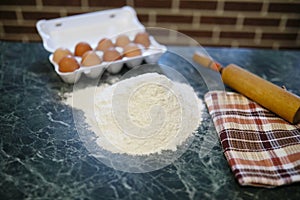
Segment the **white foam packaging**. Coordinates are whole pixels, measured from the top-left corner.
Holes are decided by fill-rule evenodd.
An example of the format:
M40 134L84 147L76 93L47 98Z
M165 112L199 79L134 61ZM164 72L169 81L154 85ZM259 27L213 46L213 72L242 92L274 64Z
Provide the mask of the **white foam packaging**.
M47 20L43 19L37 22L36 27L42 39L44 48L51 53L49 56L49 60L53 65L56 72L62 79L65 83L74 83L78 81L83 74L90 78L97 78L101 76L106 69L111 73L118 73L125 64L129 67L133 67L139 65L144 61L148 63L153 63L157 62L160 56L167 50L165 46L158 43L154 37L150 36L151 47L147 48L142 48L142 55L134 57L124 57L120 60L112 62L103 62L98 65L87 67L81 67L73 72L64 73L59 71L58 64L52 60L54 51L58 48L63 47L68 49L73 52L77 43L82 42L86 42L90 44L93 49L95 49L99 41L103 38L109 38L114 42L118 35L125 34L133 41L135 35L139 32L145 31L145 27L138 20L135 10L128 6L120 8L93 12ZM97 51L97 55L101 56L102 52ZM80 64L81 59L77 56L76 58Z

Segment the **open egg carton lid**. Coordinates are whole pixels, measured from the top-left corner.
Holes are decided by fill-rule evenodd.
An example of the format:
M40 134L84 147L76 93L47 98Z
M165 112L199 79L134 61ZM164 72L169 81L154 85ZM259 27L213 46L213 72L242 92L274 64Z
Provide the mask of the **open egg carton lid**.
M80 66L80 68L72 72L60 72L58 64L53 61L53 52L59 48L66 48L73 52L76 45L80 42L87 42L94 49L95 49L99 41L104 38L110 38L114 43L118 35L125 34L132 40L137 33L145 31L145 27L138 20L135 10L128 6L120 8L94 12L70 16L47 20L43 19L38 21L36 25L38 32L42 39L44 48L51 53L49 57L50 62L52 63L57 74L61 77L64 82L70 83L74 83L78 81L82 74L85 74L87 77L94 78L100 77L106 69L111 73L118 73L125 63L129 67L133 67L141 64L143 60L148 63L153 63L157 62L161 55L167 50L165 46L160 44L151 36L149 37L151 45L147 48L142 48L142 53L140 56L132 57L124 57L120 60L111 62L103 62L98 65L87 67ZM101 57L101 51L96 53ZM80 64L80 58L76 57L76 58Z

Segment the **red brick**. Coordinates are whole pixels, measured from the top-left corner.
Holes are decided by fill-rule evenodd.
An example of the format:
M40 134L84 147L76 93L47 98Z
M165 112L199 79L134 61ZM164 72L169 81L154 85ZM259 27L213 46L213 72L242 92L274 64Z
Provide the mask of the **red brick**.
M157 15L156 17L156 21L159 23L160 22L178 23L192 23L193 19L193 17L191 16L182 16L166 15Z
M221 43L215 44L216 43L207 42L207 43L202 45L202 46L217 47L231 47L231 45L225 44L219 44ZM241 45L240 47L242 47Z
M221 32L220 35L221 38L237 38L250 39L254 38L255 34L256 33L250 32Z
M12 33L14 34L8 34L8 33L3 37L0 36L1 41L2 40L9 41L22 42L24 36L26 36L27 37L29 42L41 42L41 37L37 34L29 34L31 33L27 34L18 34Z
M85 12L69 12L65 15L70 16L77 15L87 13Z
M141 0L134 0L134 6L137 7L154 8L171 8L172 4L172 0L163 0L165 1L157 0L147 0L149 1Z
M224 9L224 10L239 11L260 11L262 7L262 3L254 2L246 2L239 1L235 2L225 2Z
M300 3L270 3L269 8L269 12L277 12L284 13L282 12L291 13L291 12L298 13L299 15L300 9Z
M36 1L34 0L1 0L0 3L1 7L3 5L20 5L18 6L27 5L35 5L36 3Z
M281 51L281 49L284 50L299 50L300 48L299 44L298 46L292 46L286 45L286 47L283 43L279 48Z
M194 1L186 0L188 1L182 0L180 2L180 8L188 9L192 9L207 10L215 10L217 7L217 2L215 1Z
M261 45L257 45L253 43L250 44L249 42L249 45L241 44L240 43L239 47L246 48L253 48L268 49L272 49L272 46L264 45L259 44Z
M64 1L60 0L43 0L43 5L48 6L81 6L81 0L62 0Z
M214 17L202 16L200 22L206 24L236 24L236 18L230 17Z
M194 30L178 30L179 32L189 36L192 37L212 37L212 31L206 31L198 30L200 31Z
M5 33L37 33L36 29L33 25L33 27L21 26L17 25L19 26L11 26L5 25L3 26L4 28Z
M126 0L109 0L111 1L103 0L96 0L98 1L93 0L89 0L89 6L93 6L106 7L121 7L126 5Z
M254 18L245 18L244 21L244 25L255 26L277 26L279 25L279 21L281 20L277 19L270 19Z
M266 39L281 40L296 40L297 36L297 33L263 33L262 35L262 39Z
M0 19L17 19L16 14L14 11L1 11L0 14Z
M45 12L23 12L23 18L26 19L32 20L47 19L57 18L61 16L60 15L59 13Z
M300 28L300 19L288 19L286 25L288 27L296 27Z
M148 22L149 20L149 16L146 14L137 14L137 16L140 22Z

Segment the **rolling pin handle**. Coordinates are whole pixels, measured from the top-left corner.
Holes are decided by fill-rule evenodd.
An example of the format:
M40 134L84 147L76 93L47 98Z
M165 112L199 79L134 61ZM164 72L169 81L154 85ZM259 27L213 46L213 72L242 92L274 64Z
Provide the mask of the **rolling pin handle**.
M274 84L234 64L230 64L222 70L222 79L225 84L230 87L244 95L253 100L257 103L281 117L290 123L295 124L300 121L300 97L289 92L285 89Z

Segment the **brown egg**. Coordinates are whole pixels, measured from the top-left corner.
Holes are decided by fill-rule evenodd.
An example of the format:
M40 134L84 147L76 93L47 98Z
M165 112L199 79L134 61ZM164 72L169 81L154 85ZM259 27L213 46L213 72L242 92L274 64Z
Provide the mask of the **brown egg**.
M147 48L151 45L150 44L149 34L145 32L141 32L136 34L134 39L134 43L141 44L145 47Z
M102 61L100 57L93 51L87 51L82 57L81 64L84 66L92 66L97 65L102 63Z
M53 61L57 63L59 63L60 60L64 57L68 55L72 55L71 51L65 48L58 48L58 50L57 48L53 54Z
M103 51L104 51L110 48L114 47L114 46L111 40L107 38L105 38L101 39L98 43L97 48L96 46L96 50Z
M124 47L123 53L125 57L133 57L141 55L142 53L141 49L138 47L139 46L133 43L130 43Z
M109 61L107 62L113 61L120 60L122 57L120 53L114 48L110 48L104 52L103 57L103 61Z
M72 72L79 68L80 66L76 59L72 56L69 55L65 57L60 60L59 65L59 71L62 72Z
M123 47L129 44L130 42L130 40L128 36L126 35L121 35L117 37L115 44L116 46Z
M75 56L81 56L86 52L93 49L91 47L88 43L84 42L79 42L75 47Z

